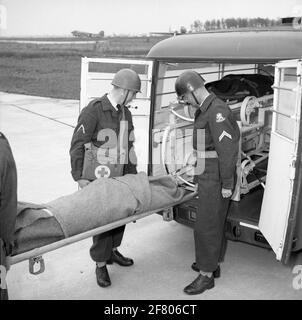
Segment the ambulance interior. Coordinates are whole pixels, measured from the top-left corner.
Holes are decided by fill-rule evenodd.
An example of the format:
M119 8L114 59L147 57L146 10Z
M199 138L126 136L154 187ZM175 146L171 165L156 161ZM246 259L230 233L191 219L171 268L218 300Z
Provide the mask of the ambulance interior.
M152 143L152 175L179 172L180 183L189 189L194 189L193 177L187 174L182 168L192 150L192 130L195 110L188 106L177 104L174 84L177 76L184 71L189 69L197 71L206 81L206 86L209 91L213 92L228 104L234 114L240 129L241 135L240 147L238 151L237 176L237 181L228 216L227 231L230 237L236 240L240 235L240 231L235 225L240 221L256 227L259 221L263 196L265 188L268 161L270 154L270 143L272 123L272 112L274 93L273 87L274 83L274 68L273 64L189 63L182 63L160 62L156 88ZM175 214L175 220L190 226L195 219L195 212L189 209L194 207L194 200L192 202L176 209ZM279 129L286 136L291 136L292 127L288 119L283 117L279 122ZM281 91L279 95L279 100L283 100L283 105L287 112L292 101L289 92ZM283 76L283 81L296 81L295 70L288 69ZM259 241L260 245L267 246L267 242L260 232L256 231L251 242Z
M134 144L138 160L137 169L154 176L166 174L173 174L181 186L196 193L196 186L193 182L193 178L184 166L192 150L192 136L195 109L177 102L174 85L177 76L186 70L196 70L206 81L206 87L227 103L236 117L241 133L241 142L238 152L237 175L237 183L231 203L226 225L226 231L228 238L270 248L277 252L278 260L281 259L284 241L286 235L293 189L293 180L295 176L295 157L298 148L301 95L300 82L301 67L298 59L280 61L264 59L265 63L229 60L227 62L220 59L216 62L211 61L185 58L158 58L147 60L91 58L82 58L80 110L86 106L89 101L99 96L99 92L109 92L114 72L125 67L137 71L142 81L141 91L129 107L133 117L135 139ZM174 207L172 216L170 209L165 219L174 219L182 224L193 226L195 218L198 199L193 199ZM301 248L296 227L293 243L298 243L296 248Z

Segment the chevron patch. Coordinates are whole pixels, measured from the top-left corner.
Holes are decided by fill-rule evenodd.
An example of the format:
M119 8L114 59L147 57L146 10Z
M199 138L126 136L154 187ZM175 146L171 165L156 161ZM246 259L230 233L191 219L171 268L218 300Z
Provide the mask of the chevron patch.
M84 135L85 133L85 129L83 124L78 128L77 132L81 131L79 130L82 129Z
M219 142L221 142L221 140L225 137L226 137L232 140L232 138L231 134L230 134L225 131L223 131L219 137Z

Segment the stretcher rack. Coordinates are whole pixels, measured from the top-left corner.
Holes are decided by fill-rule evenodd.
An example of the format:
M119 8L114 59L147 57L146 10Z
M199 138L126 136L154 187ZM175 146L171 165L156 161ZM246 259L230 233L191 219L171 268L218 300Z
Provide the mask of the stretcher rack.
M258 166L267 161L269 152L268 141L267 137L270 133L271 129L267 114L271 114L273 101L273 94L268 94L261 97L248 96L241 102L229 104L230 108L234 114L240 129L240 146L238 151L237 172L237 182L232 199L235 201L240 201L241 195L246 194L259 185L265 188L266 174L260 178L257 177L254 171L259 170L266 171L263 169L259 169ZM169 109L169 123L163 131L162 137L161 160L164 171L168 174L178 173L177 178L185 185L188 190L190 187L192 192L196 187L192 181L194 177L190 173L190 168L185 165L188 159L189 153L183 159L184 163L182 167L177 169L176 160L177 139L186 137L184 136L179 136L174 132L178 129L187 127L193 124L194 120L194 112L186 105L179 102L170 102ZM167 164L167 148L168 142L170 143L171 153L170 165ZM248 145L244 153L242 149L243 144ZM247 177L251 178L251 174L253 177L252 181L248 181ZM182 171L184 177L180 176Z
M164 221L169 221L173 220L173 208L170 206L150 211L128 217L112 222L108 224L85 232L63 239L35 249L12 256L8 257L7 260L8 265L13 265L26 260L29 260L29 272L35 275L39 274L45 271L45 263L42 255L60 248L80 241L111 230L131 222L135 222L138 220L151 215L155 213L162 213ZM185 195L181 202L186 201L194 197L197 194L193 192ZM37 271L35 271L35 264L39 267ZM178 203L172 204L177 205Z

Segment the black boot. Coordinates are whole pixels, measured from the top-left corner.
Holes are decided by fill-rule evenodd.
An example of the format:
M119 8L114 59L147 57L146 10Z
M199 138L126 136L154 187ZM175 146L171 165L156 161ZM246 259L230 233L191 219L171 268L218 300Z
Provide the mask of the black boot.
M200 294L204 292L206 290L210 289L214 287L214 279L213 275L210 277L204 276L200 274L199 275L191 284L190 284L184 288L184 292L187 294L191 295Z
M97 284L102 287L107 287L111 285L111 282L106 265L105 265L101 267L96 266L96 274Z
M107 262L107 264L113 264L114 262L120 265L121 266L130 266L134 264L133 260L129 258L125 257L117 250L113 250L110 258Z

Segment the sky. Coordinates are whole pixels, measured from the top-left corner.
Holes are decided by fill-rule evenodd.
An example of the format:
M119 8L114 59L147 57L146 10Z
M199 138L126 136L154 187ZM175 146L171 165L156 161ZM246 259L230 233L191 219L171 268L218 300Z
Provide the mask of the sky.
M70 31L77 30L97 33L104 29L105 35L122 34L136 35L152 32L167 32L180 29L180 25L189 29L194 20L202 20L235 17L248 18L252 17L275 18L293 15L299 13L302 17L302 0L0 0L0 31L1 36L33 36L70 35ZM2 15L6 11L6 17Z

